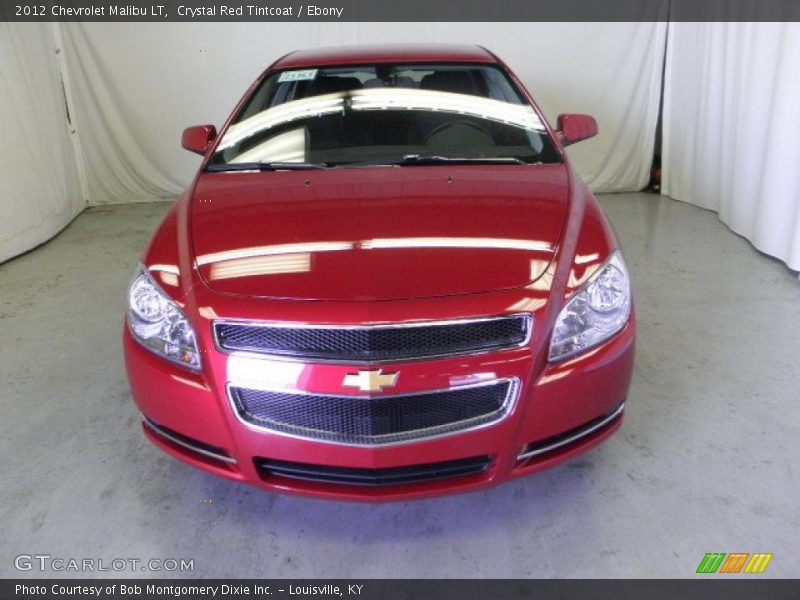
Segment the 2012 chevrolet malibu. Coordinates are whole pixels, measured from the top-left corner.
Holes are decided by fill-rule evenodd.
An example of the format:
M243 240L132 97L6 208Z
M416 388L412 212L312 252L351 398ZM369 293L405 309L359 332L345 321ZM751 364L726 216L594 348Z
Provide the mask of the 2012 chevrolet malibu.
M370 500L404 499L484 487L557 464L599 444L620 427L632 372L635 330L629 275L616 239L595 198L572 168L563 147L597 133L596 121L587 115L561 115L553 129L516 76L491 51L471 46L378 46L298 51L276 61L253 83L218 135L213 125L190 127L183 132L182 146L204 156L198 174L161 222L144 253L129 290L124 343L128 378L149 441L175 457L218 475L270 489L331 498Z

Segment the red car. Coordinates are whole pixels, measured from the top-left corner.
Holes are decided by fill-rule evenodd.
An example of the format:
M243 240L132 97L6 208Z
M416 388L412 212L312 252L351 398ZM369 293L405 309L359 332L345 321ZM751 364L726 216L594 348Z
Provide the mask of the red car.
M124 342L127 372L146 436L159 448L192 465L221 476L275 490L338 499L397 500L482 488L555 465L601 443L620 427L632 372L635 328L629 276L616 239L597 202L570 165L563 147L597 133L593 117L562 114L554 131L521 83L504 63L485 48L468 46L380 46L301 51L286 55L268 68L248 90L218 135L211 125L184 130L182 146L204 156L199 173L156 230L130 287Z

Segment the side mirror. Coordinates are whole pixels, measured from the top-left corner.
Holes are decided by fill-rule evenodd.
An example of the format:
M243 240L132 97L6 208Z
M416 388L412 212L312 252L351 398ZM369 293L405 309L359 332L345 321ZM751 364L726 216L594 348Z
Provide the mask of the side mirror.
M182 134L181 143L183 148L204 156L207 151L216 138L217 133L214 125L201 125L186 128Z
M591 116L583 114L560 114L557 119L557 133L563 145L566 146L594 136L598 134L598 128L596 120Z

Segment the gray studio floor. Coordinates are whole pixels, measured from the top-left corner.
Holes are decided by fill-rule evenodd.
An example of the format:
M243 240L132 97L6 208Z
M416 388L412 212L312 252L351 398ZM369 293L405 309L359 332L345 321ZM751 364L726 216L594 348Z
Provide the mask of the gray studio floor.
M642 194L619 194L601 198L623 243L634 280L639 322L637 365L624 428L605 445L570 464L483 492L408 503L364 505L273 495L194 470L150 447L141 434L123 370L120 342L126 288L139 253L168 204L110 206L87 210L52 242L0 266L0 445L3 466L0 475L0 577L38 575L14 570L15 555L41 553L64 558L194 558L195 576L214 577L691 577L705 552L773 552L774 558L763 576L796 576L800 571L800 385L800 280L780 263L762 255L723 226L713 214L673 200Z

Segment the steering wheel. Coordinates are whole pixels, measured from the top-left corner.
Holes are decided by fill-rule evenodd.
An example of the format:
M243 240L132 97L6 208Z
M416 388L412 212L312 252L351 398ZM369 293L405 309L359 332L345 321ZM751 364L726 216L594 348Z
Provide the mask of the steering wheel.
M458 126L460 127L467 128L471 134L475 135L476 134L486 138L486 141L493 142L493 138L490 132L481 126L472 121L464 119L461 120L445 122L433 128L425 137L426 146L433 137L442 133L448 129Z

